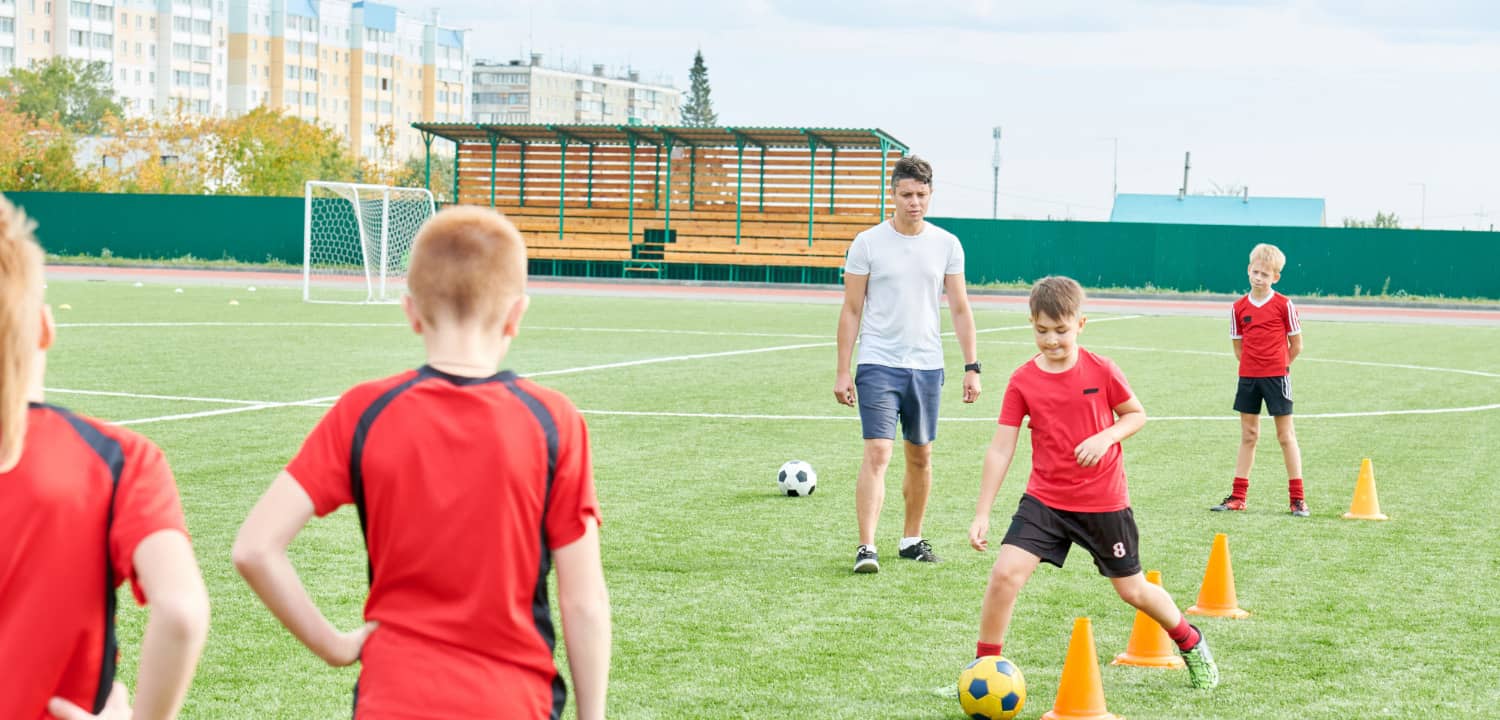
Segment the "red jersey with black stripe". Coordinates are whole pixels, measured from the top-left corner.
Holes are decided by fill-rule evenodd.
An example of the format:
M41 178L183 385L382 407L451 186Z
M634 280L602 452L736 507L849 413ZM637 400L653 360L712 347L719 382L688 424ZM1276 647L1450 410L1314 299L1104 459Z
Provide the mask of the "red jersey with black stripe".
M352 387L317 425L287 469L311 498L319 517L352 503L360 510L370 562L371 583L364 616L381 624L365 643L356 701L356 718L476 717L535 718L558 717L566 696L553 659L555 640L545 585L553 551L581 538L588 518L599 519L585 423L567 397L507 372L486 378L459 377L426 367Z
M1272 290L1271 296L1262 301L1256 301L1248 293L1233 304L1230 339L1242 341L1238 376L1252 378L1285 376L1289 374L1288 338L1301 333L1296 307L1289 298Z
M0 476L0 718L51 719L44 707L54 695L98 712L112 684L117 653L113 637L114 589L129 578L138 603L149 601L136 581L133 556L140 541L160 530L187 531L174 478L159 448L136 433L48 405L32 404L28 409L24 449L18 465Z

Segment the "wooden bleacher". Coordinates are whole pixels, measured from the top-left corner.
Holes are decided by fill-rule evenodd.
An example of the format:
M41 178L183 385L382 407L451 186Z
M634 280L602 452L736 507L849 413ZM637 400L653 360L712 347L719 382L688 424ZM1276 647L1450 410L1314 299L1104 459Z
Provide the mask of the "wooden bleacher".
M457 196L461 204L489 206L505 213L524 234L532 260L619 263L622 275L661 275L665 264L839 268L856 233L883 220L886 175L906 148L877 130L686 128L580 125L415 125L430 137L446 137L458 143Z

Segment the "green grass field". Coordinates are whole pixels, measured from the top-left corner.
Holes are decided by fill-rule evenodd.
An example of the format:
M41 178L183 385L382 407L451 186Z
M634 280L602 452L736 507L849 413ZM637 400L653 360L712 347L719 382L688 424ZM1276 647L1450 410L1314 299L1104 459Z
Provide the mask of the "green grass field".
M901 520L900 477L891 476L879 541L886 562L878 576L850 574L856 537L852 491L861 445L857 415L832 401L834 305L537 295L507 366L570 395L590 422L616 635L608 714L615 718L959 718L957 702L937 695L972 655L981 595L993 555L972 552L965 542L982 462L1009 370L1034 353L1023 315L980 310L984 395L973 407L960 404L957 378L946 387L926 533L946 562L932 567L894 560ZM1236 369L1220 318L1095 316L1083 334L1083 344L1118 361L1153 420L1125 445L1126 461L1146 567L1161 570L1180 606L1192 605L1215 531L1229 534L1240 605L1254 614L1244 621L1201 619L1224 673L1218 691L1193 692L1183 672L1105 666L1101 672L1110 710L1133 719L1494 717L1500 696L1490 665L1500 641L1500 561L1496 553L1500 410L1398 415L1394 412L1500 404L1500 328L1304 322L1307 351L1296 367L1297 421L1313 518L1288 517L1281 455L1267 421L1246 514L1207 513L1228 488L1239 431L1230 406ZM419 365L422 349L393 306L305 306L295 290L212 287L53 282L48 293L62 326L48 375L49 401L117 422L222 411L131 425L164 447L174 468L213 605L212 628L184 718L346 718L357 670L326 668L277 624L233 571L228 554L239 523L324 409L278 404L335 396L355 382ZM1026 674L1030 694L1023 717L1036 718L1052 706L1073 617L1091 616L1102 662L1124 649L1134 615L1077 549L1064 570L1043 566L1022 594L1005 652ZM318 605L341 627L355 626L366 589L364 553L355 516L348 508L310 525L293 546L294 560ZM1386 523L1343 521L1361 459L1372 457ZM773 473L788 458L808 459L819 472L820 488L810 499L777 496ZM1030 452L1023 447L997 502L991 537L997 544L1025 482ZM123 677L132 685L144 613L129 602L122 612Z

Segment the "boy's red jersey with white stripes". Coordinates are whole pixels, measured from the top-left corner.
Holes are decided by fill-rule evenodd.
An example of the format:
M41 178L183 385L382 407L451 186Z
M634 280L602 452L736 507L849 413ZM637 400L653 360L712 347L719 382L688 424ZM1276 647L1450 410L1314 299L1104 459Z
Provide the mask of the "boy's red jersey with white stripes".
M1234 302L1231 320L1231 339L1241 341L1239 376L1252 378L1285 376L1289 374L1288 339L1302 331L1295 306L1288 297L1273 291L1270 297L1258 303L1247 294Z

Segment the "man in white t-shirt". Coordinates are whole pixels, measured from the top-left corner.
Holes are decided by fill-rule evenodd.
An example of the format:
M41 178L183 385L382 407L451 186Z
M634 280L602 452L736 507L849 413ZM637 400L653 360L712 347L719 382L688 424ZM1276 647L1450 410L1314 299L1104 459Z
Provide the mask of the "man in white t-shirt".
M891 175L893 218L859 234L849 248L844 269L845 296L837 331L838 358L834 395L839 403L860 408L865 449L856 488L859 539L854 572L871 573L880 570L874 536L885 493L885 473L892 456L898 419L904 439L905 471L903 483L905 523L899 557L924 562L939 562L922 533L922 522L932 483L931 457L944 373L940 312L940 297L946 292L956 336L964 359L963 402L972 404L981 393L975 324L966 293L963 247L954 235L925 221L931 195L932 169L926 161L914 156L899 159ZM850 361L857 334L859 339L858 371L851 376Z

